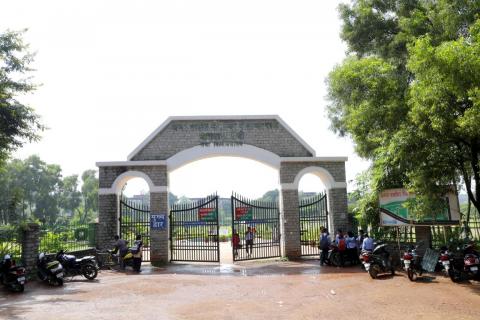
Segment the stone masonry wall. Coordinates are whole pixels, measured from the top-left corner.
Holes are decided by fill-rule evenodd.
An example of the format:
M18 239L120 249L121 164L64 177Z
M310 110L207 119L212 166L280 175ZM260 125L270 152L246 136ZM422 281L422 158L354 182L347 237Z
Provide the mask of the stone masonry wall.
M169 223L168 218L169 214L168 201L168 192L162 192L158 193L150 193L150 205L152 214L165 214L167 218L167 228L163 230L150 230L151 240L151 246L150 251L151 261L152 265L160 265L168 262L169 260L168 253L169 255Z
M330 233L333 234L336 230L340 229L344 232L350 231L351 227L348 217L347 196L347 192L346 188L335 188L327 191L327 198L329 211L328 216L330 229Z
M36 263L38 256L39 252L40 238L40 228L38 224L33 223L29 223L23 231L22 234L22 262L23 266L25 266L27 273L31 273L36 267Z
M283 212L281 212L281 220L283 224L283 228L281 229L283 232L283 244L282 246L284 249L283 255L291 259L296 259L301 256L300 227L299 223L298 196L298 190L281 190L282 196L283 206Z
M96 238L97 245L99 249L112 249L114 242L114 237L118 232L118 218L117 214L118 210L118 200L116 194L108 194L106 195L99 195L98 203L99 211L99 221Z
M272 152L282 157L309 157L313 155L291 134L275 119L252 119L248 120L174 120L140 151L132 160L165 160L183 150L196 146L209 144L218 145L239 145L243 144L255 146Z
M113 183L118 176L125 172L130 171L139 171L145 173L151 179L155 186L167 186L168 182L167 167L165 166L160 165L156 166L122 166L100 167L99 170L99 188L111 188Z

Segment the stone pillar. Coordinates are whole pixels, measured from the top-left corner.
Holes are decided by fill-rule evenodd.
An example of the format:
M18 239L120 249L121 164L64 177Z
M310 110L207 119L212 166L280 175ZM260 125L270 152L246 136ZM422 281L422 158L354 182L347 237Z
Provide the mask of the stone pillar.
M351 227L348 218L347 192L346 188L332 188L327 191L328 211L328 217L329 231L331 235L334 235L339 228L345 233L351 229Z
M287 257L290 259L296 259L300 258L301 254L300 230L299 219L299 208L298 189L281 189L281 210L280 215L282 240L282 255Z
M26 269L27 273L29 273L36 268L36 263L38 256L39 252L40 238L40 228L38 224L34 223L28 223L25 228L22 232L22 262Z
M169 219L168 196L168 191L164 191L160 192L150 192L150 202L151 214L165 214L167 221L167 227L163 230L150 230L150 251L151 261L152 265L157 266L167 263L169 260Z
M99 216L98 220L99 220L97 229L96 240L97 247L100 249L111 249L114 244L114 237L119 231L118 208L119 202L118 198L116 194L100 194L98 200Z

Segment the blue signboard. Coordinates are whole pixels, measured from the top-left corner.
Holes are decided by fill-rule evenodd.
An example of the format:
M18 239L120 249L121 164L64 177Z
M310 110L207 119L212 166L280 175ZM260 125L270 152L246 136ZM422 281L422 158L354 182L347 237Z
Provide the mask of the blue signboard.
M156 230L162 230L166 229L166 214L151 214L150 217L150 225L151 229Z

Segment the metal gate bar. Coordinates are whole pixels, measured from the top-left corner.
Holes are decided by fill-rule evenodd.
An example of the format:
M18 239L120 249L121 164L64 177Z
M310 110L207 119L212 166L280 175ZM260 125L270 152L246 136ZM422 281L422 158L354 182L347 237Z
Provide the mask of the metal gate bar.
M232 234L238 232L240 239L241 248L237 249L233 248L233 260L237 261L280 257L280 237L279 210L277 203L251 200L234 193L231 197L232 217ZM249 226L254 234L251 253L247 253L246 242L246 233Z
M174 204L170 212L170 239L171 261L212 262L220 262L218 210L218 195L212 195L193 203L181 204Z
M301 248L301 256L312 256L321 254L318 248L319 242L319 238L322 227L328 228L327 196L325 192L320 194L315 196L299 200L299 207L300 230Z
M120 201L120 215L119 219L120 227L120 237L128 242L128 246L132 247L135 241L137 235L141 235L143 243L142 254L142 260L146 262L150 262L150 210L149 205L132 201L124 197L122 197Z

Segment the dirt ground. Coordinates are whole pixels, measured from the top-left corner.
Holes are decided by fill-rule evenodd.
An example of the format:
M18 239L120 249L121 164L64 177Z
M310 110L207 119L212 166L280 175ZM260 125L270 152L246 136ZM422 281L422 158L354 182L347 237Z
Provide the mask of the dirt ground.
M174 264L164 268L152 268L144 265L142 274L102 271L96 281L88 281L78 278L66 282L63 288L56 288L33 282L28 284L23 294L11 294L0 288L0 319L226 319L407 319L480 319L480 282L456 284L440 275L427 277L416 283L410 282L405 275L400 273L393 277L387 275L375 281L357 267L335 268L318 266L318 260L309 260L298 262L270 261L245 262L240 264L206 265Z

